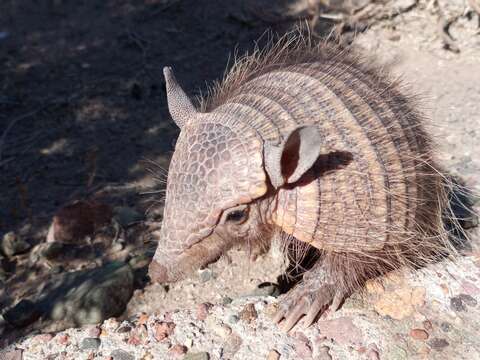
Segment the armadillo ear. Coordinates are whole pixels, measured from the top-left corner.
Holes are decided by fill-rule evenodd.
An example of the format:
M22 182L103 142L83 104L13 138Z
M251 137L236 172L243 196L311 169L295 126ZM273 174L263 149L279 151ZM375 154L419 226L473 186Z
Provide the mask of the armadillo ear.
M177 82L172 70L171 67L164 67L163 71L166 83L166 87L168 106L170 114L172 118L179 128L182 128L189 118L197 112L197 111L188 96Z
M279 146L268 142L264 143L264 156L265 168L272 184L276 189L286 183L293 183L299 180L313 165L318 158L322 150L323 142L320 134L316 126L304 126L296 129L291 132Z

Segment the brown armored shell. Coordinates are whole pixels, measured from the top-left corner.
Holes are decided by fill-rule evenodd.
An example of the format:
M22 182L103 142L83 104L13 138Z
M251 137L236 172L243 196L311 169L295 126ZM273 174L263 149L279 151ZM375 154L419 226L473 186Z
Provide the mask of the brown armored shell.
M310 47L301 44L295 48L272 48L269 53L251 57L237 65L225 80L203 104L203 111L237 119L257 132L261 140L279 143L290 131L299 126L315 124L324 138L326 152L318 160L308 174L297 183L279 188L273 220L284 232L317 248L345 252L364 252L378 250L389 244L402 244L421 234L425 237L436 236L441 228L441 178L436 171L431 158L429 141L422 126L422 118L410 106L410 100L399 91L399 85L386 79L378 70L367 64L351 50L346 51L334 46Z

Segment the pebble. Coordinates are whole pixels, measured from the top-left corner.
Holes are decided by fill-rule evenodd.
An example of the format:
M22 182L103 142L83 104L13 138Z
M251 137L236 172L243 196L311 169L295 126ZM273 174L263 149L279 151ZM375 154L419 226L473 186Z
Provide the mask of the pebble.
M31 245L26 241L21 238L14 232L10 231L3 236L0 242L0 248L3 253L8 257L23 253L30 249Z
M226 296L222 298L222 303L223 305L227 305L231 303L232 303L233 300L231 300L233 299L227 296Z
M70 338L69 335L65 334L60 334L55 337L57 342L60 344L65 345L69 343L70 342Z
M138 319L137 323L140 325L146 325L148 321L149 317L149 315L145 313L141 313Z
M450 323L446 322L442 322L440 326L440 328L441 328L443 332L448 332L452 329L452 325Z
M188 353L184 356L183 360L209 360L210 358L208 352L199 352L197 353Z
M160 322L154 326L154 334L155 338L158 342L163 340L172 334L175 328L175 324L172 322Z
M366 353L367 359L372 360L380 360L380 356L378 350L371 348Z
M118 349L111 352L111 356L113 359L114 360L135 360L135 357L130 353L126 351L119 349Z
M463 303L465 303L467 306L474 307L477 305L477 300L470 295L466 294L460 294L459 297Z
M248 303L250 304L245 305L241 312L239 314L239 318L244 321L248 323L250 323L255 320L258 316L257 312L253 303Z
M101 328L98 326L94 326L88 330L88 336L92 338L95 338L100 336L101 332Z
M228 323L233 324L237 323L239 321L239 317L237 315L233 314L229 316L227 320Z
M81 343L81 344L80 348L83 350L95 350L99 348L101 343L101 340L97 338L84 338Z
M318 353L315 358L317 360L332 360L332 356L330 354L330 348L327 346L321 346L318 351Z
M450 305L453 310L457 312L461 312L466 311L466 308L461 298L457 296L450 299Z
M196 313L196 317L197 319L202 321L206 319L209 313L209 310L214 306L210 303L202 303L197 306Z
M186 354L188 349L187 348L186 346L178 344L176 344L169 349L168 352L175 356L180 356Z
M116 331L118 333L126 333L131 331L132 329L132 324L128 323L129 322L125 322L121 324L120 325Z
M243 342L242 338L236 333L231 333L231 335L227 337L223 345L224 351L224 355L228 358L234 358L234 356L239 350Z
M415 339L418 340L426 340L430 337L429 336L428 332L422 329L412 329L410 332L410 336Z
M306 336L300 333L296 333L295 335L296 337L294 341L294 346L296 355L301 359L310 358L312 355L312 347L310 342Z
M422 324L425 329L425 330L429 331L433 330L433 326L431 322L432 321L426 320L422 322Z
M280 355L275 349L271 349L273 350L270 350L268 354L266 359L269 360L278 360L280 359Z
M228 337L232 332L232 330L228 325L224 324L213 324L211 327L212 331L219 336L224 339Z
M442 338L432 338L428 343L432 349L439 351L441 351L446 347L449 345L448 341Z
M277 284L267 282L259 284L252 292L251 295L254 296L270 296L277 297L280 295L280 291Z
M206 282L213 278L213 273L211 269L207 268L206 269L198 270L199 277L201 282Z

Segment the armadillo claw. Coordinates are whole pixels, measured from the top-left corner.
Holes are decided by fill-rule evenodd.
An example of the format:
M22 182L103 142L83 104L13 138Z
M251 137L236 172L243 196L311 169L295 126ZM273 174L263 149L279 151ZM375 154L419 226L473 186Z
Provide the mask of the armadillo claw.
M331 304L332 311L337 310L343 298L343 294L335 290L333 285L323 285L319 290L313 291L308 291L301 288L294 288L292 294L287 293L280 303L279 309L273 318L273 322L279 324L280 328L286 332L290 331L300 320L303 316L302 323L302 327L305 328L309 327L324 310ZM281 324L282 318L284 320Z

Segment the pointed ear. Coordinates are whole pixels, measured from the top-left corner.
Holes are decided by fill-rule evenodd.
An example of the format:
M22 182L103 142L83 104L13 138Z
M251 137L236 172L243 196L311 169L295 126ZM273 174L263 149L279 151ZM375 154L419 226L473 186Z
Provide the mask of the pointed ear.
M177 82L172 70L171 67L164 67L163 71L166 83L166 87L168 106L170 114L172 118L179 128L182 128L189 118L197 112L197 111L188 96Z
M317 127L313 125L300 127L291 132L280 145L275 145L269 142L264 143L264 158L265 168L272 184L276 189L286 183L293 183L299 180L313 165L320 155L323 145L322 139Z

